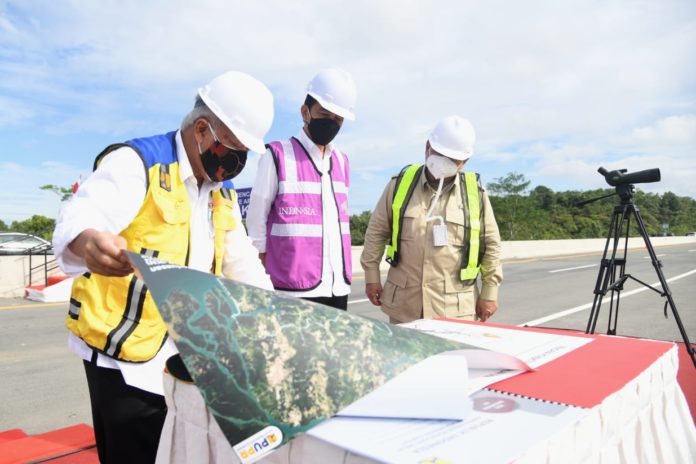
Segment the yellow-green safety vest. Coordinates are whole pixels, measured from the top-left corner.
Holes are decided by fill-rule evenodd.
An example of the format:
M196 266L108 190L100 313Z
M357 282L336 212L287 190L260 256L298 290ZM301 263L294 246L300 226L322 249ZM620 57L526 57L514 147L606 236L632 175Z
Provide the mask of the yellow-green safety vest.
M108 277L88 272L74 280L66 324L67 328L93 349L115 359L134 362L144 362L153 358L166 340L167 330L150 294L143 282L133 274L125 277ZM140 210L129 226L120 233L127 241L129 250L181 265L188 264L191 207L185 185L180 178L178 162L158 163L146 167L148 185L146 195ZM211 193L212 218L214 226L214 260L211 271L217 275L221 275L224 254L226 233L237 226L233 213L236 203L235 191L224 187ZM118 144L107 148L106 152L124 145ZM103 152L97 160L96 164L107 154Z
M480 260L486 247L481 245L483 222L483 206L481 193L483 189L480 182L480 176L476 173L460 173L459 176L463 207L466 204L469 213L467 218L468 232L468 240L466 244L460 270L460 280L464 281L476 279L480 271ZM403 217L402 214L411 198L419 177L423 168L423 164L413 164L407 166L401 171L396 180L391 208L392 212L392 233L387 248L387 256L386 261L392 266L398 265Z

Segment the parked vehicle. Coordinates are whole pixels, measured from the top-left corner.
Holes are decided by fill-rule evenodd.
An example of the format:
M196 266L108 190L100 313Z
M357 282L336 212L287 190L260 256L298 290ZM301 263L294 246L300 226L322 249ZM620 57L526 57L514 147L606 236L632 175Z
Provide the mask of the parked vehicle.
M696 232L688 232L687 231L686 236L696 236Z
M0 255L23 255L33 253L42 253L51 249L51 243L44 239L33 235L17 232L2 232L0 235Z

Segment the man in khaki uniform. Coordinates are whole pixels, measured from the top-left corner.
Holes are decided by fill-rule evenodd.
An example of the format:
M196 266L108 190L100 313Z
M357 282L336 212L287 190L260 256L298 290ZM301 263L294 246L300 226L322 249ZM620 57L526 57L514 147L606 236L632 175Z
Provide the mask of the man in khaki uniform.
M500 260L500 235L489 199L476 174L459 172L473 152L475 133L468 120L454 115L441 120L427 139L425 167L411 165L389 181L371 217L366 233L361 262L365 275L367 297L390 317L390 323L400 323L422 318L447 317L486 321L497 309L498 288L503 278ZM387 245L388 260L392 265L382 288L379 265ZM481 289L476 285L479 273L481 277Z

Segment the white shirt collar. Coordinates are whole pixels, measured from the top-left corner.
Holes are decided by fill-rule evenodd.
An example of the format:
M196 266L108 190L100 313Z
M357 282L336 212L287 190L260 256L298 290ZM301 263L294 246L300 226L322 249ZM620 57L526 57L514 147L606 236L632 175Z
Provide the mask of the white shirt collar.
M332 142L326 145L325 150L326 157L322 158L321 152L314 142L310 139L303 129L302 127L294 137L299 141L309 154L312 159L317 163L321 160L330 158L331 154L334 150L334 146Z
M424 165L421 175L421 183L424 189L428 189L433 192L437 192L437 186L433 187L428 181L425 170L426 168ZM448 192L451 188L457 189L456 184L460 183L458 178L459 172L454 180L448 184L443 186L442 193Z
M177 158L179 163L179 172L181 181L185 183L187 182L193 182L197 184L197 181L195 177L183 143L180 130L178 130L175 137ZM210 190L218 190L223 184L219 182L212 182L206 178L203 183L203 185L212 184Z

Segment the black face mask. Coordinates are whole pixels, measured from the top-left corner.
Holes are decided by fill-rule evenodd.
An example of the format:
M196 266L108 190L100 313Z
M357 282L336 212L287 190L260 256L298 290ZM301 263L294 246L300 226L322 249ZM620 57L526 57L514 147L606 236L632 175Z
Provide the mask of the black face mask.
M308 124L309 137L317 145L325 146L333 140L339 131L341 126L336 120L327 118L316 119L312 118Z
M238 150L230 148L221 143L211 128L215 141L209 146L207 150L201 152L201 159L204 170L211 181L222 182L233 178L240 174L246 164L248 151Z

